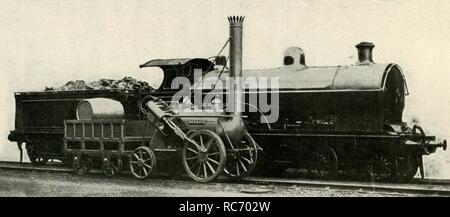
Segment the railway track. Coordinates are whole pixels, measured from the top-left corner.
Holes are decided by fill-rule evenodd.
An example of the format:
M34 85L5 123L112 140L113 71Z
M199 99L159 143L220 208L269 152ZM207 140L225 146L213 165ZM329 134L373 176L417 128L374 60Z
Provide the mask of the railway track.
M13 170L26 170L35 171L56 172L70 172L73 170L70 168L66 167L61 163L48 163L47 165L37 166L30 163L24 163L9 161L0 161L0 169Z
M366 182L344 181L332 181L316 180L306 179L278 178L256 177L247 177L243 179L243 180L248 182L266 184L297 185L301 186L322 187L345 189L363 190L370 191L390 192L407 193L416 194L431 195L435 195L450 196L450 182L441 182L438 184L432 184L431 185L432 181L423 182L417 183L415 179L413 183L376 183Z
M314 187L326 187L330 188L369 191L389 192L406 193L426 195L446 196L450 196L450 180L438 179L415 179L409 183L375 183L367 182L345 181L341 181L335 180L331 181L321 180L315 180L300 178L283 178L261 177L247 177L239 181L241 183L267 185L292 185ZM48 165L40 166L36 166L30 163L25 163L5 161L0 161L0 169L7 170L21 170L56 173L71 173L72 169L65 166L61 163L49 163ZM89 172L97 175L103 171L94 169ZM218 181L223 183L230 182L228 179L218 179ZM158 178L163 176L154 176ZM121 173L126 175L126 172Z

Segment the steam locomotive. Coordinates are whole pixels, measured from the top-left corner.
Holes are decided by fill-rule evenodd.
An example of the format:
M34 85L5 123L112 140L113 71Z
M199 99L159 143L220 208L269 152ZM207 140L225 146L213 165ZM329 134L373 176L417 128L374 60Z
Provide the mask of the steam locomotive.
M270 175L280 174L288 168L303 168L312 176L322 178L333 178L344 175L363 175L375 180L410 179L419 171L424 176L422 156L434 153L439 146L446 150L447 144L445 140L437 142L435 137L427 135L419 125L409 126L401 119L408 91L404 74L399 65L392 63L385 64L375 63L372 58L373 44L367 41L357 44L358 63L346 66L307 66L304 50L297 47L289 47L284 53L282 67L257 70L242 70L242 17L230 17L230 53L228 70L226 57L218 57L214 60L202 58L184 59L159 59L146 62L139 67L160 67L164 73L163 82L158 89L148 91L98 90L25 92L15 93L16 105L15 129L9 135L9 141L16 141L22 153L21 145L25 142L28 155L34 164L43 164L50 159L57 159L75 164L77 171L86 171L86 162L80 164L82 156L99 155L101 161L106 162L106 171L112 172L112 162L120 161L114 166L123 164L121 156L125 156L128 165L132 165L134 154L143 152L154 160L153 151L178 151L183 149L183 160L187 173L196 181L210 181L222 172L231 177L242 177L249 174L254 168L256 173ZM193 85L191 91L202 90L203 97L213 94L221 104L226 104L225 96L232 97L234 111L209 112L201 104L196 107L202 112L192 112L193 105L187 110L173 112L173 96L181 89L172 87L172 81L178 77L186 77ZM214 168L211 176L206 172L207 166L196 171L189 170L188 158L194 158L203 163L208 154L200 151L190 157L185 153L188 146L197 147L200 143L193 138L206 130L209 136L224 144L226 150L218 168ZM80 120L76 116L82 101L97 98L105 98L121 103L124 113L119 119ZM248 87L239 85L231 87L217 85L229 77L246 79L278 77L279 87ZM252 99L254 93L264 93L266 98L278 97L278 118L274 121L265 121L270 114ZM194 79L195 69L201 69L201 79ZM98 143L88 139L94 136L94 131L99 133ZM181 158L176 154L166 159L173 162ZM109 149L104 145L115 142L120 145ZM169 139L180 133L182 142ZM148 107L152 102L158 104L160 108ZM96 148L87 150L91 142ZM123 134L115 138L114 129L119 129L116 135ZM111 138L107 139L103 134L111 134ZM135 173L138 178L144 175ZM129 166L132 173L135 168ZM204 170L206 175L200 175ZM161 110L163 114L156 114Z

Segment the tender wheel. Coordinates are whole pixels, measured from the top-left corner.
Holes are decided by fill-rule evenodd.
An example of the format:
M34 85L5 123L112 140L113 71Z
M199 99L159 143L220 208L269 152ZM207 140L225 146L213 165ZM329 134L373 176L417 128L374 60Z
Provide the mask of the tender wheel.
M333 148L326 145L320 145L315 147L314 147L309 159L308 163L307 168L309 172L313 177L320 178L332 178L338 175L338 158L336 153Z
M372 155L369 159L367 164L366 165L366 171L369 177L372 181L384 181L392 179L394 175L394 165L392 160L387 154L379 152L377 152Z
M228 152L226 165L224 169L225 175L231 178L241 178L246 176L250 174L254 169L256 165L258 158L258 147L256 143L250 135L246 131L240 144L237 144L233 147L237 150L232 150Z
M139 179L144 179L148 177L152 172L154 169L156 165L156 158L153 152L149 147L145 146L140 146L134 150L130 157L130 161L129 164L130 170L133 176Z
M38 165L45 165L48 161L49 159L42 156L37 155L39 156L34 156L30 157L30 160L33 164Z
M188 142L183 149L183 164L186 171L189 176L194 180L198 182L207 182L211 181L217 177L222 171L226 161L226 152L224 144L221 138L215 133L211 131L207 130L199 130L189 135L189 137L195 144Z
M48 161L49 159L43 156L45 148L39 147L39 145L31 144L26 146L27 152L28 155L31 162L32 163L35 165L45 165Z
M119 172L123 165L122 160L120 157L104 157L103 162L103 171L105 175L110 177L114 176L119 173Z
M75 155L72 161L72 167L73 171L77 174L82 175L89 172L91 167L92 167L92 162L90 158L79 155Z

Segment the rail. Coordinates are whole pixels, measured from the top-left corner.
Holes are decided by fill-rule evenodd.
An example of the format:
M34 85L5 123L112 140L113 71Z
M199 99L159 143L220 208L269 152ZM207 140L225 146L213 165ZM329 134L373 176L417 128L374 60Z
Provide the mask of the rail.
M415 179L411 182L407 183L377 183L369 182L341 181L315 180L300 178L282 178L260 177L246 177L239 181L232 181L247 184L258 184L265 185L269 184L274 185L292 185L312 187L324 187L340 189L359 190L371 191L388 192L405 193L436 196L450 196L450 180L446 179ZM0 161L0 169L7 170L20 170L59 173L73 173L72 169L63 165L62 163L50 163L49 165L41 166L36 166L30 163L23 163L7 161ZM230 183L229 179L218 179L217 182ZM92 170L91 173L102 173L102 170ZM155 176L155 178L162 179L165 177L160 176ZM126 174L124 171L122 174Z

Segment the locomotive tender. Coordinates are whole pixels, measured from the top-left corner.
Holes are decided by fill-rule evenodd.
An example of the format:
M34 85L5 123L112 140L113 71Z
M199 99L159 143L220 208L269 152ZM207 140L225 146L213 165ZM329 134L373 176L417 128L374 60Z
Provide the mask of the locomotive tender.
M411 179L420 168L420 175L424 176L422 156L435 152L438 147L446 148L446 141L434 142L436 138L425 134L423 129L417 125L410 127L402 120L405 98L408 93L405 77L399 65L392 63L386 64L374 63L372 56L373 44L365 41L357 45L358 61L355 65L326 67L307 65L304 51L297 47L288 48L284 53L282 66L278 68L242 71L242 17L230 17L230 70L216 69L213 65L223 64L223 58L216 58L215 62L203 58L185 59L152 60L139 67L160 67L164 73L163 82L158 89L149 91L97 90L27 92L15 93L16 105L16 124L8 139L17 142L20 148L24 142L32 163L43 164L49 159L58 159L70 163L78 173L86 172L96 159L103 166L106 174L114 175L125 161L136 178L146 178L151 171L144 169L146 158L154 167L157 158L174 162L181 158L187 174L195 180L203 182L212 180L222 172L231 177L242 177L249 174L256 166L256 172L275 175L290 167L307 169L313 177L334 177L344 174L364 174L373 179ZM215 85L228 76L234 78L279 78L279 88L258 87L253 89L236 86L233 92L236 108L233 113L180 111L177 115L170 107L172 96L180 89L171 89L171 81L178 76L186 77L206 93L230 95L229 89ZM77 119L77 108L88 99L105 98L119 102L123 106L124 114L118 119L107 118L81 120ZM260 118L268 115L250 100L250 95L255 93L276 94L279 99L279 112L277 121L261 123ZM209 173L208 152L201 146L202 135L214 142L219 158L211 159L218 163ZM194 69L202 69L203 78L199 81L193 81ZM259 112L248 112L254 107ZM241 105L246 109L239 113Z

